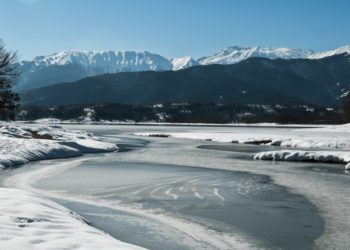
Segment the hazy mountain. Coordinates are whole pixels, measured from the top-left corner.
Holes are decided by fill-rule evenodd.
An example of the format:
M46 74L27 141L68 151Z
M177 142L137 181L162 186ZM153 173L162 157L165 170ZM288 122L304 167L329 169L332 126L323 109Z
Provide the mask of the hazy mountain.
M278 59L276 58L286 59L290 59L305 58L309 56L314 53L312 50L302 49L279 48L275 48L267 47L266 48L260 47L248 47L232 46L227 48L226 48L211 56L203 57L198 60L201 64L205 65L212 64L234 64L251 57L260 57L272 59Z
M100 103L142 104L151 104L165 102L187 102L251 104L294 104L337 105L339 101L339 96L350 89L350 57L342 54L317 60L303 59L279 59L273 60L265 58L250 58L236 64L226 65L212 65L192 67L183 70L158 72L150 71L109 74L86 78L72 83L64 83L29 91L21 95L24 104L52 106L53 105L66 105Z

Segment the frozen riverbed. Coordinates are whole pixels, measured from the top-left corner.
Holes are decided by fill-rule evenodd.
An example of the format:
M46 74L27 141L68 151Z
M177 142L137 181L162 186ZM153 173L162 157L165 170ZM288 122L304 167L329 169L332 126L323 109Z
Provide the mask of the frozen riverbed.
M37 189L60 193L69 193L70 197L83 197L89 200L89 204L116 209L108 212L101 208L87 211L85 205L77 204L70 208L92 221L97 220L100 228L106 230L103 221L108 221L108 232L122 240L153 249L219 248L233 248L237 246L235 238L244 239L253 247L282 247L286 249L293 249L311 246L313 242L323 231L323 221L317 214L315 207L302 196L289 193L283 187L273 184L268 177L238 172L176 166L160 164L120 162L114 159L102 157L88 160L78 166L53 177L44 179L34 185ZM129 205L134 210L140 219L144 221L142 227L138 226L137 220L133 218L134 223L127 223L132 217L132 211L127 220L121 218L127 218ZM125 214L119 214L122 207ZM200 229L201 234L196 236Z
M315 246L326 249L328 243L341 249L347 244L346 230L348 225L346 219L348 200L345 193L349 179L342 169L332 164L288 163L275 164L268 162L253 162L250 154L266 150L266 147L248 145L241 147L231 148L224 144L183 139L163 138L149 138L146 142L130 134L151 130L158 133L169 132L183 132L192 128L180 127L88 126L69 127L72 128L87 129L112 142L119 143L122 152L103 155L82 157L69 165L67 160L44 162L31 164L24 168L9 172L3 183L9 186L29 189L52 198L86 218L95 226L124 241L152 249L189 249L198 248L217 249L268 248L281 247L285 249L307 249ZM243 132L250 130L260 131L264 128L239 128ZM211 128L223 132L233 128Z

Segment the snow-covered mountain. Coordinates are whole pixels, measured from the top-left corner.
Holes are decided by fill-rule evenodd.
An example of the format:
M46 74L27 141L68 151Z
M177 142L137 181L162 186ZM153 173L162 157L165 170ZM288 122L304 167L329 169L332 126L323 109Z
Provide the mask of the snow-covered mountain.
M334 50L333 50L322 52L314 53L307 57L310 59L319 59L331 56L342 54L350 54L350 45L346 45L346 46L341 47Z
M234 64L251 57L262 57L271 59L275 59L279 58L284 59L288 59L305 58L309 56L314 53L312 50L304 49L277 48L265 47L267 48L259 47L248 47L233 46L226 48L211 56L203 57L198 60L201 64L205 65L212 64Z
M186 57L176 58L171 58L170 61L172 64L172 70L179 70L194 66L197 66L201 64L190 56L184 56Z
M17 66L21 74L20 79L14 89L20 91L47 86L57 83L75 81L87 77L108 73L129 72L152 71L157 71L178 70L187 68L196 65L200 65L197 61L190 57L168 59L160 55L144 51L69 51L65 50L60 52L45 56L40 56L36 57L32 60L21 61Z
M40 56L31 61L23 61L22 64L31 64L36 67L40 66L65 65L73 64L81 66L86 69L93 71L97 69L106 73L111 73L127 71L143 71L150 70L154 71L171 70L172 66L170 62L165 58L157 54L153 54L146 51L89 51L85 52L77 51L63 51L46 56Z
M265 47L248 47L232 46L224 49L213 55L204 57L196 60L189 56L168 59L160 55L144 51L64 51L45 56L40 56L36 57L32 60L26 60L16 64L21 74L18 83L14 89L21 91L29 89L37 88L63 82L71 82L79 80L83 78L109 73L149 71L156 71L179 70L198 65L221 64L233 64L252 57L260 57L272 59L293 59L302 58L317 59L334 55L346 53L350 54L350 44L335 50L315 53L314 51L306 49L275 48Z
M17 65L21 74L21 77L15 89L19 90L42 87L56 83L79 80L86 77L109 73L125 72L148 71L159 71L172 70L172 64L167 58L145 51L89 51L85 52L77 51L64 51L45 56L40 56L36 57L32 60L21 61Z

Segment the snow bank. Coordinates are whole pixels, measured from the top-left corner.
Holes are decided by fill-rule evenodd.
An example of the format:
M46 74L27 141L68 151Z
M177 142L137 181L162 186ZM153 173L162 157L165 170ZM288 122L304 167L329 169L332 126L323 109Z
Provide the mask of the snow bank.
M255 154L254 159L259 160L264 160L287 161L308 161L318 162L341 163L345 163L350 162L350 152L334 151L311 151L289 150L277 150L279 151L274 151L262 152Z
M254 157L254 159L264 160L287 161L311 161L318 162L341 163L347 163L345 167L346 171L350 169L350 124L346 124L342 125L337 125L318 128L303 129L299 130L307 133L307 135L292 138L286 141L284 140L280 140L280 146L288 147L311 148L320 148L333 149L329 151L313 150L281 150L257 153ZM315 133L320 135L318 137L312 136L314 132Z
M0 249L101 249L118 249L123 250L130 249L142 249L142 248L119 241L107 234L90 226L78 215L61 206L54 202L34 194L21 190L6 188L0 188L0 198L1 202L0 211Z
M30 161L59 158L63 158L79 156L85 153L101 152L105 152L117 150L117 146L111 143L100 141L100 139L87 132L75 131L66 130L59 126L38 125L18 123L0 123L0 167L3 168L26 163Z
M168 137L188 139L193 139L229 143L236 143L264 145L299 148L313 148L350 149L350 133L348 138L343 135L339 135L335 136L330 134L318 134L317 136L307 135L307 132L300 135L294 134L292 130L287 134L280 134L271 128L271 130L267 130L257 133L242 133L242 131L229 133L230 132L203 132L159 133L136 133L134 135L152 137Z

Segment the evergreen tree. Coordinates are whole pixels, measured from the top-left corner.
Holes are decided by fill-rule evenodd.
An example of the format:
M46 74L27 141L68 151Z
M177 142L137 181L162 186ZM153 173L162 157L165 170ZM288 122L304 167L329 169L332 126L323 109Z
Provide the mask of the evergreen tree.
M12 87L18 75L18 73L13 65L13 64L17 59L17 53L7 51L3 42L0 39L0 119L3 120L15 119L15 112L18 107L19 99L19 94L12 92Z

